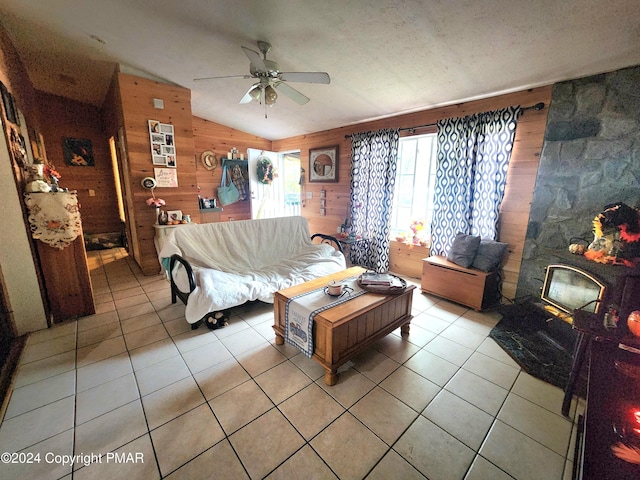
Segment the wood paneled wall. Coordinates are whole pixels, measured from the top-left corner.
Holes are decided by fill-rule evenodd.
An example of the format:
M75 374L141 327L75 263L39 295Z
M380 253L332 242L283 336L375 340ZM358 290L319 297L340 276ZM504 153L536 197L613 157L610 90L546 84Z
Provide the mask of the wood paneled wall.
M103 126L101 109L90 105L38 91L37 98L40 110L56 121L50 121L43 123L41 132L43 136L48 160L61 175L60 185L71 190L77 190L81 211L83 229L84 233L99 233L120 232L121 226L118 211L112 164L109 148L108 135ZM72 166L65 164L63 153L63 138L91 139L95 166ZM96 193L90 197L90 190Z
M551 94L550 86L388 118L280 140L271 141L190 115L190 96L188 90L118 73L119 89L125 123L133 199L135 203L135 224L140 252L138 262L145 273L156 273L158 268L157 258L153 242L153 211L144 205L149 193L138 184L143 177L153 175L148 139L147 120L151 118L175 125L178 157L178 173L179 189L158 189L156 195L166 199L168 209L179 209L198 219L197 186L201 187L202 196L213 197L220 182L221 168L208 172L199 161L203 151L212 150L220 160L230 148L235 147L241 152L254 148L276 151L301 150L301 166L306 170L303 195L309 191L313 198L305 199L301 214L308 219L311 232L335 233L348 214L350 191L350 140L344 136L357 132L390 128L407 128L434 123L443 118L460 117L515 105L529 106L543 101L548 107ZM547 112L546 108L540 111L529 110L522 115L517 131L507 182L507 188L501 211L500 240L510 244L504 263L503 293L507 298L514 298L531 201L546 123ZM309 149L338 145L338 183L309 183ZM250 218L250 207L247 201L225 207L221 220ZM326 215L320 217L320 192L323 188L327 192ZM166 110L157 110L152 107L152 98L164 98Z
M197 117L193 117L193 130L195 149L197 183L201 188L201 196L209 198L216 197L217 188L220 184L222 172L221 161L232 148L236 147L239 152L246 154L248 148L263 150L272 150L272 142L262 138ZM251 219L250 201L243 201L224 207L220 217L220 221ZM202 153L208 150L213 151L218 159L219 167L212 171L206 170L201 162Z
M301 149L301 164L306 171L305 189L314 196L306 201L301 213L309 220L311 232L334 233L344 220L349 206L350 162L350 140L344 137L352 133L389 128L407 128L436 123L439 119L460 117L515 105L530 106L543 101L547 107L540 111L529 110L523 113L518 126L507 181L507 188L501 210L500 239L509 244L504 264L503 293L507 298L513 298L515 293L538 163L541 151L552 87L548 86L514 93L417 112L305 135L274 141L273 150L278 151ZM339 183L308 183L309 174L308 159L309 149L331 145L339 145ZM327 215L323 217L319 214L319 192L322 188L327 191Z
M196 170L195 163L190 90L181 87L158 82L117 72L117 82L122 112L122 118L126 140L129 184L131 195L128 201L132 202L129 221L136 233L137 245L131 250L144 275L158 273L160 268L154 244L154 236L155 210L146 205L146 199L151 196L149 191L141 186L141 180L148 176L154 176L154 168L151 156L148 125L148 119L157 120L174 126L174 138L177 156L176 160L178 181L178 188L156 188L155 196L166 200L166 210L179 210L194 217L199 214L196 186ZM153 98L163 99L164 109L153 108Z
M144 274L156 274L160 268L154 243L155 210L145 205L151 193L139 184L144 177L154 175L149 143L148 120L152 119L174 125L177 158L178 188L157 188L154 195L167 201L166 210L182 210L183 214L190 214L194 222L199 220L198 185L202 196L213 197L221 180L221 167L211 172L205 169L201 162L201 154L206 150L213 150L220 160L233 146L243 153L249 148L271 150L273 142L216 123L192 116L190 90L120 73L116 73L116 78L105 103L104 114L106 129L115 136L119 125L123 123L126 142L128 188L131 193L125 202L129 202L130 227L133 231L131 251ZM222 221L247 219L251 217L249 202L240 202L223 208ZM165 108L161 110L153 108L153 98L163 99Z
M281 140L273 141L273 150L278 151L300 150L301 167L305 170L302 195L303 201L301 212L308 220L311 233L318 233L335 234L347 216L350 198L350 183L351 173L350 156L351 152L350 141L345 139L345 135L359 130L353 130L345 127ZM309 182L309 149L338 145L338 182L326 183ZM320 216L320 190L326 190L326 216ZM307 198L309 193L313 198Z
M545 103L544 110L537 111L531 110L524 112L518 123L513 149L508 172L505 193L500 212L499 240L509 244L503 263L503 295L512 300L515 298L530 210L532 202L538 167L543 145L549 105L551 100L551 86L536 90L539 92L539 99L531 103L522 103L522 105L531 105L540 101Z

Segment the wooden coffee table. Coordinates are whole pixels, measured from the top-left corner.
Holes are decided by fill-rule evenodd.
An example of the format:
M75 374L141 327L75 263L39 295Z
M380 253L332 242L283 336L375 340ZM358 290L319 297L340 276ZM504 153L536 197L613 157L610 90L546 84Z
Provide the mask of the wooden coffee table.
M324 382L330 386L337 382L337 369L351 358L379 339L401 326L401 334L409 334L414 286L409 286L400 294L382 294L369 292L320 313L314 318L313 335L314 347L313 358L325 368ZM284 343L285 327L285 307L288 300L293 297L325 286L333 280L339 281L359 275L366 270L357 266L346 270L316 279L276 292L274 298L274 329L276 336L276 344L280 345Z

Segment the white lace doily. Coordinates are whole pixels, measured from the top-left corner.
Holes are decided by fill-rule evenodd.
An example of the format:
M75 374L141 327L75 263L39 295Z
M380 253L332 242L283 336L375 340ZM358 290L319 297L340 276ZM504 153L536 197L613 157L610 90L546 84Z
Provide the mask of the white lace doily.
M29 211L28 219L33 238L38 239L51 246L59 249L63 249L71 244L82 232L81 222L78 203L76 194L59 192L55 193L30 193L25 195L25 202Z

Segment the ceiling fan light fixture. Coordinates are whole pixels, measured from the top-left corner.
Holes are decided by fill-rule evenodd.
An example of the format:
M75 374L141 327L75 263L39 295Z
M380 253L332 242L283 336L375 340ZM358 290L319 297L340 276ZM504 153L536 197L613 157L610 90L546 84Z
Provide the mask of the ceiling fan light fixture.
M258 85L249 92L249 94L252 98L258 102L260 101L261 92L261 88Z
M197 78L193 81L227 78L242 78L247 79L251 78L258 80L249 89L240 100L238 104L248 104L254 100L258 103L267 106L273 106L276 102L280 93L302 106L311 100L300 92L287 84L288 81L293 82L324 84L330 84L329 74L325 72L281 72L277 63L266 58L272 46L267 42L259 40L258 45L261 54L245 46L241 47L250 62L249 69L250 75L238 75Z
M277 93L274 88L270 85L269 85L264 89L265 95L265 97L264 95L266 105L272 106L276 101L278 97Z

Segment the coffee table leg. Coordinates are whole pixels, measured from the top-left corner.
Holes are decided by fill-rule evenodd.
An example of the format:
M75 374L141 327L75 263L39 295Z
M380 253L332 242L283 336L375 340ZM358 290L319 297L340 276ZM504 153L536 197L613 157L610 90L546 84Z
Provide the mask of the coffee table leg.
M410 330L410 322L407 322L407 323L401 326L401 335L408 335Z
M283 345L284 343L284 337L276 333L275 342L276 345Z
M326 385L331 386L335 385L337 383L338 375L336 370L330 370L325 368L325 372L324 379Z

